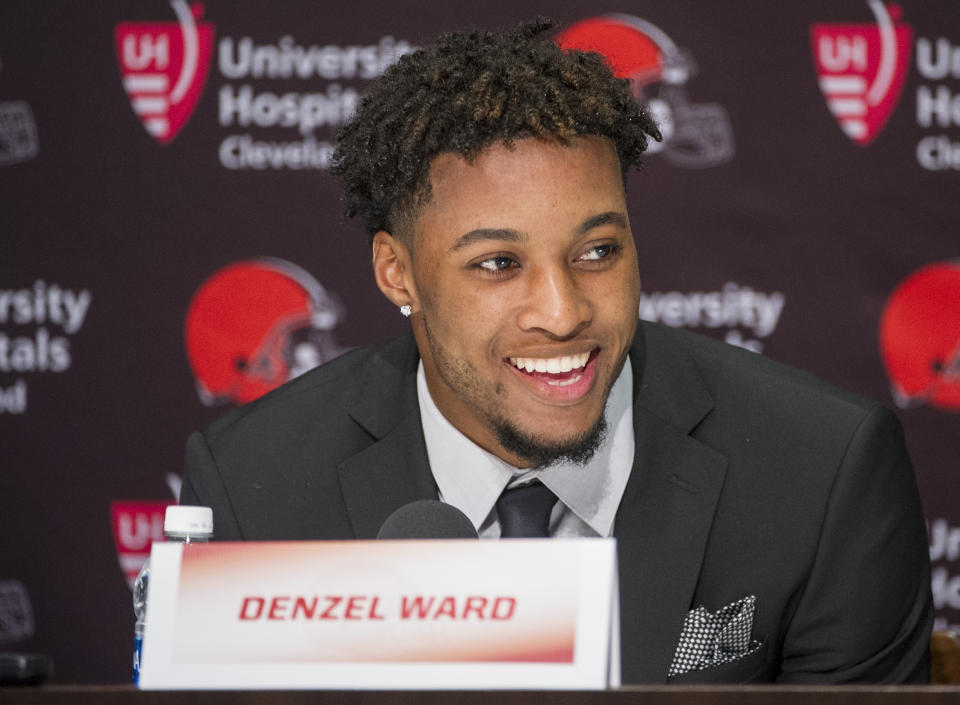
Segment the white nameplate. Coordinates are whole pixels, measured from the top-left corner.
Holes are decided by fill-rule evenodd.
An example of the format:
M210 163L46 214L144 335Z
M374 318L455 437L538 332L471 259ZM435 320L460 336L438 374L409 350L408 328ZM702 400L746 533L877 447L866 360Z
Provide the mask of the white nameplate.
M599 689L619 686L619 607L615 540L611 539L515 539L499 541L466 540L224 543L196 544L154 543L139 687L146 689L352 689Z

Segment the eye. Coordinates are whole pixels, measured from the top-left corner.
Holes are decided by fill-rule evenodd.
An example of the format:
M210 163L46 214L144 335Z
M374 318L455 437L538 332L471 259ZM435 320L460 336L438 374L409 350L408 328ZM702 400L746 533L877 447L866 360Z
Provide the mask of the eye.
M599 261L609 259L616 255L621 249L619 245L612 243L606 243L592 246L576 259L579 261Z
M518 267L519 263L510 256L502 255L496 255L476 263L472 266L482 270L493 273L499 273L514 267Z

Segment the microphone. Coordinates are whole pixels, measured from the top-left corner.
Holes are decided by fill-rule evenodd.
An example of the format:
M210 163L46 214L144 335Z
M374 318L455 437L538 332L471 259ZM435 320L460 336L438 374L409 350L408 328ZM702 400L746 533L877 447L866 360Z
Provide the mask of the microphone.
M478 538L477 532L469 519L459 510L451 505L435 500L421 500L404 505L391 514L381 527L376 539L449 539Z

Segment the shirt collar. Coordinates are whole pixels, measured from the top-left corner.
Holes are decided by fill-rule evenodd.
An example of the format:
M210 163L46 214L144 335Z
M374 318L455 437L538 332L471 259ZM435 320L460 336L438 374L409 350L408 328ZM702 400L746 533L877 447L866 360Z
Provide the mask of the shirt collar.
M613 522L634 460L634 434L632 414L632 369L628 358L611 390L605 410L607 432L598 450L585 466L569 463L560 463L541 470L518 469L475 444L448 421L434 403L427 386L422 360L419 365L417 375L418 400L429 463L442 500L462 510L479 531L488 518L500 494L510 484L519 484L537 477L559 497L560 501L600 536L612 536Z

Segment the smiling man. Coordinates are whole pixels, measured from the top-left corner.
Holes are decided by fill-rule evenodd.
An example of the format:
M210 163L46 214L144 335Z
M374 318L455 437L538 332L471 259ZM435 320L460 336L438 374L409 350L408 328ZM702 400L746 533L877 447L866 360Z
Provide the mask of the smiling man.
M624 365L636 329L640 284L634 245L628 221L619 161L612 142L596 137L574 137L566 143L536 139L489 146L473 160L449 153L436 157L431 168L431 200L421 208L410 235L411 247L382 229L373 239L374 266L378 285L397 306L408 306L430 396L445 418L476 445L518 468L546 466L560 459L587 460L605 436L604 409L609 392Z
M597 55L559 49L550 39L551 25L538 21L505 33L453 34L398 62L378 82L339 137L335 171L344 179L349 214L361 217L371 238L374 277L382 293L411 319L412 336L352 351L225 417L189 440L181 502L213 506L217 539L373 539L387 516L410 501L439 498L463 511L482 537L541 536L615 536L619 555L623 677L624 682L906 682L926 679L932 611L925 532L918 495L898 422L888 410L783 365L699 336L638 322L639 272L623 182L658 129Z

